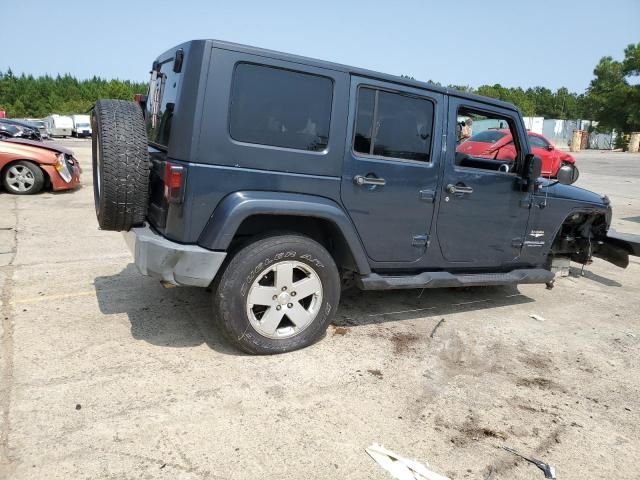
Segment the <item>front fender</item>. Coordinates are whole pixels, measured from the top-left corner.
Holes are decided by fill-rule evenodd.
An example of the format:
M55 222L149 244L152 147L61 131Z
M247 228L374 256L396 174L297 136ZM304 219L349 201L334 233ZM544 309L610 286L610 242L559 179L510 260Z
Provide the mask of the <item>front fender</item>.
M242 222L249 217L255 215L283 215L320 218L330 221L339 229L347 243L360 274L370 274L370 268L360 240L353 225L341 207L336 203L326 198L313 195L258 191L242 191L230 194L223 199L214 211L198 240L198 245L211 250L226 250L229 246Z

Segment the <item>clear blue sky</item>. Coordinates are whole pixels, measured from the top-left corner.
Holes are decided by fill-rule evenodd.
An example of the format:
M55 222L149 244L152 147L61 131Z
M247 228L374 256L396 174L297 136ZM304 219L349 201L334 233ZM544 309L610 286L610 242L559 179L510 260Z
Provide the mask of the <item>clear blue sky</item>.
M338 62L394 74L409 74L420 80L431 79L445 84L472 85L500 83L505 86L546 86L553 89L563 86L580 93L588 86L594 66L602 56L609 55L620 58L626 44L640 42L640 0L544 0L532 1L510 0L367 1L353 0L293 1L137 0L0 0L0 71L11 67L15 73L54 74L68 72L83 79L95 75L145 81L153 58L172 46L192 38L216 38Z

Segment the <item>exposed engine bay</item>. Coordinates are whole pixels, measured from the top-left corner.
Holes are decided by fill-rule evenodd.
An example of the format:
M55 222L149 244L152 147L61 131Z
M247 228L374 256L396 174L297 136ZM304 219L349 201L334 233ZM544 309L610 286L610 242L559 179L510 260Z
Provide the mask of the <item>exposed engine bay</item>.
M599 257L621 268L626 268L629 262L628 255L638 255L640 251L640 236L635 235L621 234L608 229L610 221L604 213L582 212L577 212L568 217L563 224L553 243L550 254L550 262L553 258L562 257L568 258L572 261L585 265L591 263L593 257Z

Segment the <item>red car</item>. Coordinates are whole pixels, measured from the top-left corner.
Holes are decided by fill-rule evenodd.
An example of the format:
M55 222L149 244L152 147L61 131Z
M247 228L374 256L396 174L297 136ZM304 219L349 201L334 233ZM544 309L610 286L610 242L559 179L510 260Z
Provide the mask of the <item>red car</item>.
M474 135L456 148L456 152L475 157L507 161L515 161L516 152L510 130L506 129L489 129ZM533 132L528 132L529 141L532 153L542 159L542 176L549 177L556 177L559 169L563 164L575 164L575 158L566 152L560 151L543 136Z
M66 190L76 187L80 182L81 169L71 150L51 143L45 143L22 139L2 139L0 143L0 181L7 192L20 195L35 194L46 186L50 186L52 190Z

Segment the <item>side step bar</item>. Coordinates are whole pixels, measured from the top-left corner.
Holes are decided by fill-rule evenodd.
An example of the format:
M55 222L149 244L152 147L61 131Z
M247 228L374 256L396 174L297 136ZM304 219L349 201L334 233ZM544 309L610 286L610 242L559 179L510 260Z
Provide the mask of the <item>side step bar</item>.
M521 269L503 273L454 274L447 272L425 272L415 275L399 276L372 274L356 277L356 283L361 290L378 290L401 289L428 288L457 287L493 285L524 284L532 284L553 282L554 273L544 269Z

